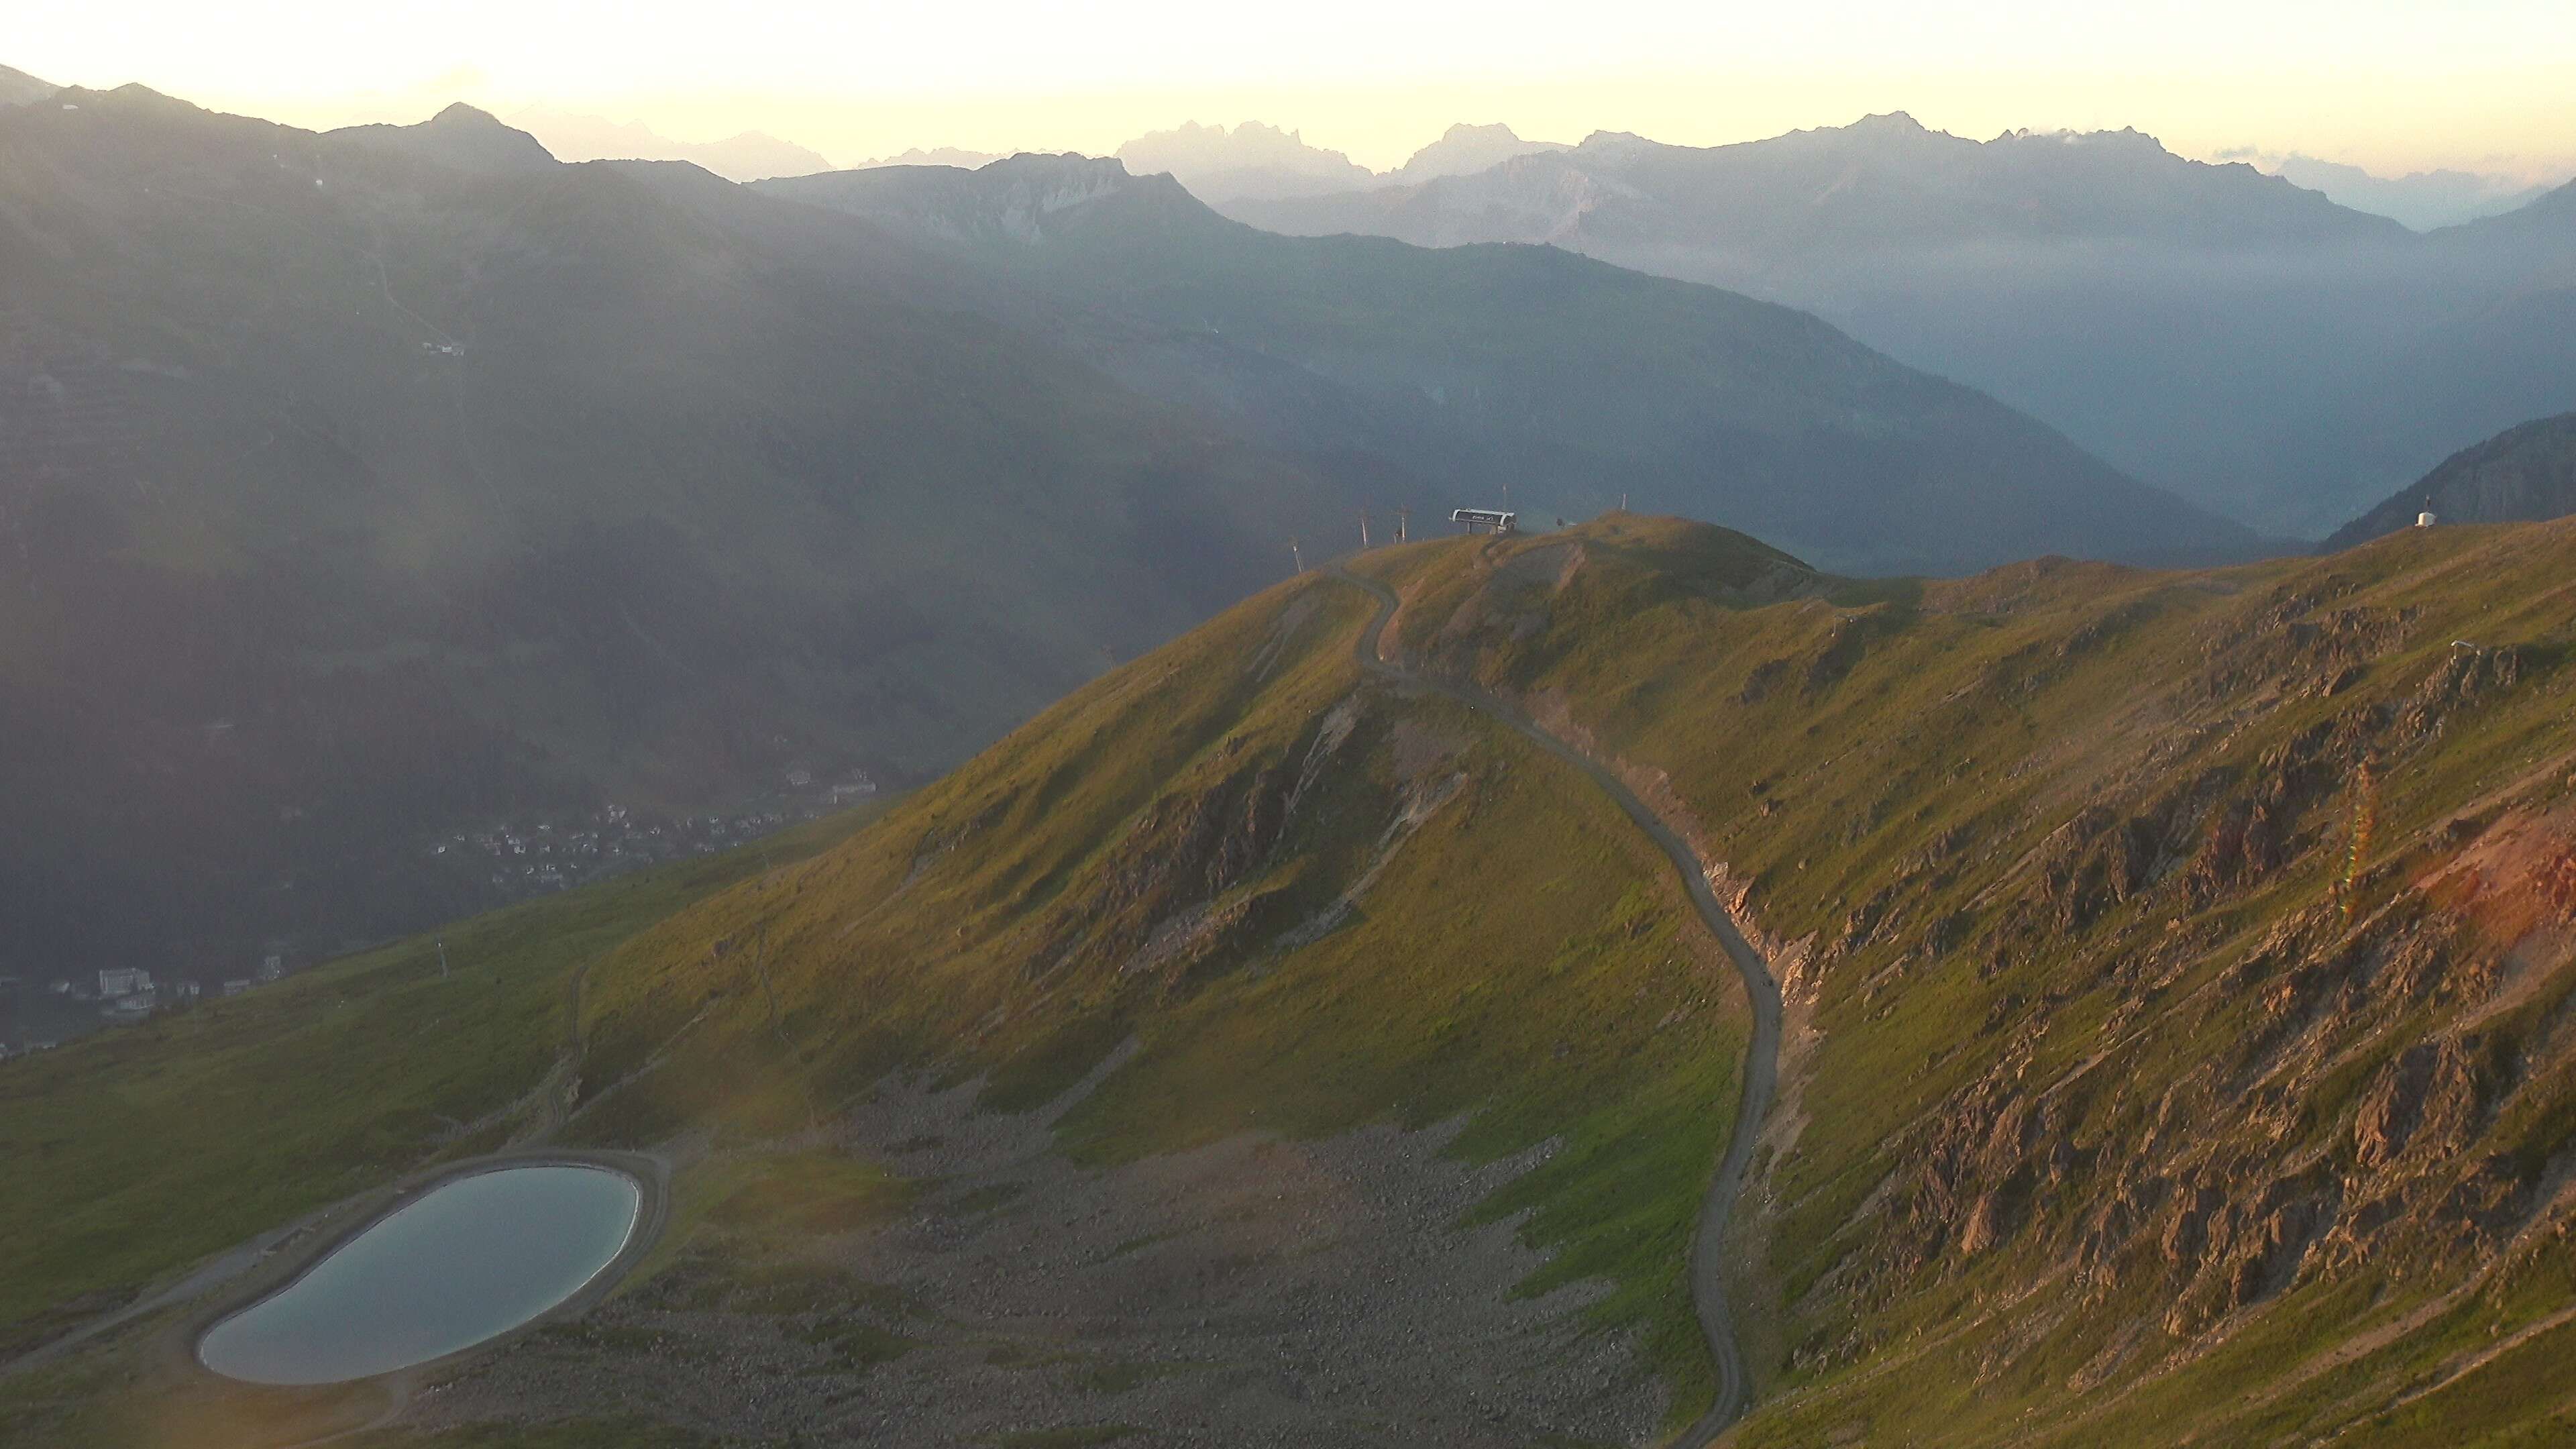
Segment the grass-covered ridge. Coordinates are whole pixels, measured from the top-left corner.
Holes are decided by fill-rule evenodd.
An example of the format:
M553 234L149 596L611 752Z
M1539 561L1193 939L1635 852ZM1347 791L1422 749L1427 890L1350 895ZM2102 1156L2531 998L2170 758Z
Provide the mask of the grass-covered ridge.
M1609 759L1716 860L1776 958L1792 1009L1780 1087L1734 1242L1760 1392L1738 1442L1987 1444L2542 1443L2564 1430L2553 1368L2576 1314L2566 1183L2576 1178L2576 892L2574 526L2431 530L2335 557L2172 575L2047 559L1959 581L1841 581L1724 529L1616 515L1554 536L1423 543L1358 560L1404 600L1386 638L1414 668L1478 682ZM562 1111L568 1141L629 1147L692 1143L674 1190L674 1233L624 1303L711 1303L877 1363L919 1363L945 1328L807 1250L937 1211L1015 1212L999 1190L888 1174L830 1134L921 1071L1014 1114L1087 1093L1041 1131L1086 1169L1121 1170L1252 1136L1295 1143L1377 1123L1465 1123L1451 1151L1485 1161L1551 1143L1544 1161L1467 1212L1551 1253L1522 1291L1593 1282L1592 1322L1633 1336L1686 1420L1711 1389L1683 1282L1689 1230L1736 1101L1746 1026L1735 979L1656 852L1585 779L1466 705L1365 677L1351 656L1372 602L1349 584L1313 574L1284 583L1066 699L997 747L829 849L764 870L731 865L629 914L568 897L553 994L482 1050L519 1052L484 1111ZM384 1144L379 1171L464 1144L393 1133L410 1109L472 1121L426 1066L374 1096L290 1104L274 1131ZM126 1073L189 1069L233 1092L263 1055L205 1056L129 1034ZM310 1153L282 1192L330 1197L345 1159ZM163 1137L177 1183L240 1170ZM1145 1423L1114 1403L1062 1426ZM1077 1371L1131 1386L1145 1370L1101 1362ZM621 1328L578 1340L583 1353L624 1353ZM56 1384L107 1381L88 1359Z
M1495 545L1410 571L1403 639L1415 658L1557 711L1641 774L1663 778L1791 960L1792 1048L1753 1237L1773 1306L1771 1375L1745 1443L1909 1435L1920 1444L2254 1442L2540 1442L2565 1431L2557 1396L2530 1377L2576 1305L2565 1242L2576 1075L2568 1031L2576 743L2568 734L2575 529L2432 529L2329 558L2175 576L2045 560L1953 583L1846 585L1823 579L1772 605L1676 586L1674 559L1741 549L1713 530L1617 519L1564 537Z
M1247 1132L1325 1135L1390 1117L1414 1126L1466 1115L1457 1150L1483 1158L1557 1141L1555 1157L1486 1206L1494 1214L1531 1210L1525 1233L1557 1256L1530 1291L1593 1276L1612 1282L1600 1321L1641 1333L1683 1416L1706 1398L1708 1369L1682 1279L1690 1222L1723 1143L1741 1060L1742 1012L1731 973L1655 853L1582 778L1457 705L1364 685L1350 654L1370 602L1350 586L1308 575L1074 696L965 770L912 798L846 849L694 909L619 953L588 999L596 1081L663 1054L594 1119L600 1141L640 1142L694 1120L759 1135L829 1114L891 1068L925 1062L986 1081L989 1106L1024 1110L1059 1094L1125 1042L1135 1050L1061 1125L1061 1141L1080 1158L1113 1163Z

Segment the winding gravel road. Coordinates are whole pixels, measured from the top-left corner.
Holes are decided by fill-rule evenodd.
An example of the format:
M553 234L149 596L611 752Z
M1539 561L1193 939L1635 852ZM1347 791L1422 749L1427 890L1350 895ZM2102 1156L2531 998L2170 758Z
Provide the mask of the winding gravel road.
M1373 595L1379 611L1355 643L1354 658L1365 672L1447 696L1495 718L1584 773L1665 853L1680 875L1691 902L1739 972L1755 1015L1743 1090L1726 1153L1704 1198L1692 1246L1689 1273L1693 1304L1717 1370L1719 1385L1711 1407L1674 1441L1675 1449L1700 1449L1733 1424L1749 1407L1750 1389L1742 1351L1727 1304L1723 1252L1733 1207L1743 1188L1753 1147L1776 1089L1782 1014L1781 992L1767 961L1743 934L1710 885L1706 867L1686 841L1654 813L1608 767L1495 696L1467 684L1422 674L1387 660L1381 638L1400 601L1390 587L1336 564L1332 575Z

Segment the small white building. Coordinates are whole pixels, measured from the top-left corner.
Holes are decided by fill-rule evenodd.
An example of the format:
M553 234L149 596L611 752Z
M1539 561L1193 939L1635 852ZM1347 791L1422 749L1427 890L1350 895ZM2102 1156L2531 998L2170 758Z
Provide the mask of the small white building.
M153 989L153 981L149 972L140 968L111 968L98 971L99 994L102 998L113 999L148 993Z

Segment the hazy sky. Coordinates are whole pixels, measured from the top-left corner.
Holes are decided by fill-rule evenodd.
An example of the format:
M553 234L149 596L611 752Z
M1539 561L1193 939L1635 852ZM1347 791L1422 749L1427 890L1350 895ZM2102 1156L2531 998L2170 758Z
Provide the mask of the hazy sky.
M1982 138L2013 126L2148 129L2185 154L2298 150L2387 173L2432 166L2556 176L2576 162L2576 0L1997 0L1939 6L1896 0L1767 0L1755 5L1657 0L1313 0L1245 6L1206 0L860 0L741 0L722 7L655 0L235 0L128 0L120 5L13 5L0 60L54 81L101 87L133 80L206 104L313 126L420 117L453 98L504 111L535 102L645 121L684 140L765 129L847 162L918 145L1105 151L1138 132L1192 120L1267 119L1378 168L1394 164L1453 120L1507 120L1524 134L1571 141L1594 129L1631 130L1676 143L1717 144L1905 108L1932 126Z

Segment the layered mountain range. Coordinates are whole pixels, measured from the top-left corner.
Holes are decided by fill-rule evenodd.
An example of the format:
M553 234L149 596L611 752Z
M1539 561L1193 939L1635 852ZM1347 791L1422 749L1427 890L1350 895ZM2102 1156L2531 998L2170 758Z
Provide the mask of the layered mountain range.
M2576 229L2564 221L2576 191L2564 188L2505 215L2422 235L2244 166L2187 162L2140 133L2010 133L1982 143L1935 132L1897 114L1740 145L1691 149L1615 134L1419 185L1226 204L1227 214L1288 235L1376 234L1431 246L1500 241L1544 242L1659 274L1713 283L1811 310L1900 359L1978 386L2052 423L2117 466L2266 529L2323 534L2459 448L2515 422L2576 404Z
M2524 185L2508 178L2441 168L2382 177L2359 167L2295 153L2256 160L2261 168L2354 209L2387 216L2421 232L2513 211L2545 194L2549 187ZM2256 159L2250 153L2224 154L2218 159Z
M1308 144L1300 133L1250 121L1228 128L1192 122L1171 130L1150 133L1123 144L1112 154L1137 175L1169 174L1209 205L1328 195L1351 190L1410 184L1482 171L1518 156L1566 150L1564 144L1523 140L1507 124L1456 124L1393 171L1378 174L1350 160L1346 154Z
M675 141L638 122L616 122L602 117L535 105L511 112L507 123L534 136L554 157L569 161L604 159L686 161L730 180L746 181L832 170L824 155L759 131L744 131L710 142Z
M461 106L420 125L313 134L126 89L0 113L0 672L0 771L21 827L6 841L7 966L45 980L111 964L229 977L278 948L298 958L563 878L524 851L533 828L621 806L673 820L733 809L785 781L929 776L1065 690L1288 570L1409 503L1421 528L1456 502L1587 512L1622 497L1752 522L1847 567L1959 569L2042 550L2170 560L2245 553L2250 534L2133 482L1990 398L1897 365L1800 313L1535 247L1442 250L1264 236L1115 164L1041 158L973 173L902 168L745 190L684 162L560 164L529 136ZM469 830L495 843L441 853Z
M1123 381L1290 449L1367 468L1382 498L1464 497L1550 516L1584 516L1630 499L1758 527L1814 556L1857 571L1950 570L2044 551L2150 560L2257 547L2253 534L2105 469L2057 437L1964 388L1893 364L1808 316L1710 288L1678 285L1545 247L1494 246L1433 250L1351 238L1284 238L1220 218L1168 176L1135 177L1119 161L1025 155L977 169L882 168L764 182L756 189L907 233L983 270L999 297L1039 301L1059 335Z

